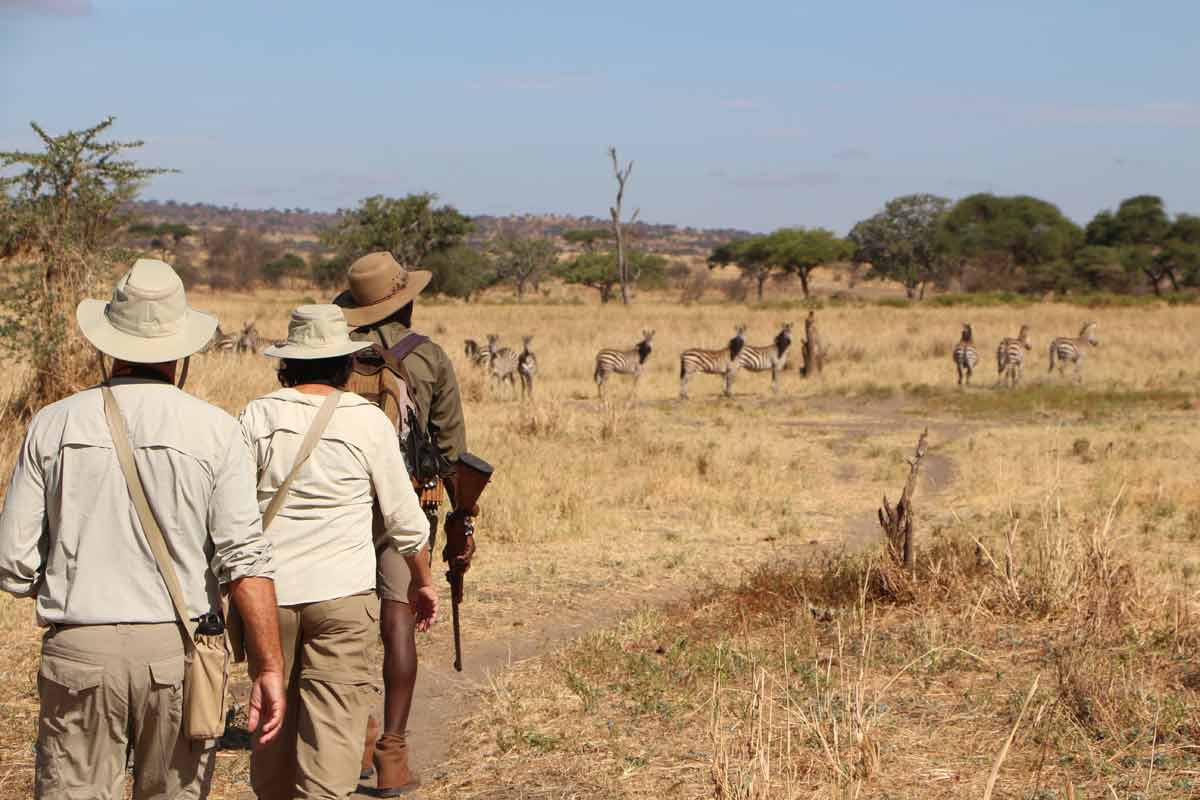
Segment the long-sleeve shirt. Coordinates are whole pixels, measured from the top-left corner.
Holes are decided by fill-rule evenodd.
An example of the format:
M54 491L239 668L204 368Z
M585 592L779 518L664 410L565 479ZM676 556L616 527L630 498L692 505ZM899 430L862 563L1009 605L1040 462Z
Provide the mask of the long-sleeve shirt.
M30 423L0 515L0 589L20 597L36 595L37 617L42 624L164 623L175 620L173 606L130 497L105 418L101 391L94 387L43 408ZM253 469L237 422L224 412L161 381L121 377L113 381L113 391L129 432L135 462L151 506L161 527L192 617L218 609L218 584L246 577L273 577L271 550L262 534L259 508L255 502Z
M464 413L457 378L451 360L440 346L430 340L419 345L404 359L403 364L409 376L408 390L417 408L419 423L432 434L443 457L449 465L455 465L461 454L467 451ZM410 330L395 321L358 329L351 333L353 339L373 342L387 349L398 343Z
M416 554L428 540L429 524L414 491L392 425L380 409L359 395L346 391L308 461L302 466L266 535L272 545L277 567L276 591L279 604L284 606L335 599L375 588L376 558L372 532L372 505L377 503L386 544L406 555ZM293 466L303 440L326 397L284 388L251 402L240 416L243 432L257 466L259 507L264 512Z

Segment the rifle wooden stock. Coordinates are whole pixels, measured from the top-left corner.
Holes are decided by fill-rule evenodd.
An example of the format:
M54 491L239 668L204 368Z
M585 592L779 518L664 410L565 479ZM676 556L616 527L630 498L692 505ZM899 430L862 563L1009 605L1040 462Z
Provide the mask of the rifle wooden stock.
M448 477L446 482L453 508L470 516L476 516L478 512L478 500L493 475L494 468L485 461L469 453L464 453L460 457L452 474Z

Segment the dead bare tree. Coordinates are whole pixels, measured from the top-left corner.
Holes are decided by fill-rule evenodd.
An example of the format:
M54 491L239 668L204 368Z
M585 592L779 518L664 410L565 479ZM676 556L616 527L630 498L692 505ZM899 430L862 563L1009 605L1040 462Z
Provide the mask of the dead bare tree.
M823 368L824 354L815 318L815 311L810 311L805 321L805 338L802 345L803 362L801 366L801 374L805 377L811 377L821 372Z
M883 496L883 507L878 510L878 519L888 543L890 553L895 561L902 564L906 570L912 571L914 563L912 508L912 496L916 486L921 462L926 454L928 429L925 429L918 440L914 457L907 462L910 466L910 472L900 499L894 507L890 506L887 496Z
M627 182L633 169L633 161L627 162L625 166L621 167L615 146L610 146L608 150L611 159L618 188L614 206L610 206L610 213L617 250L617 262L621 291L622 304L630 304L630 279L621 219L624 194ZM641 209L636 209L628 221L631 225L636 221Z

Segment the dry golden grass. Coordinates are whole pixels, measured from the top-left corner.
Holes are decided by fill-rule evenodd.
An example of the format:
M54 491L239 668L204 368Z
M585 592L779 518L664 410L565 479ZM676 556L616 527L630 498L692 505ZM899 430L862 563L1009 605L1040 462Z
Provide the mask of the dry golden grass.
M1200 356L1191 345L1194 310L1168 307L1086 310L1064 305L962 309L835 306L817 313L830 357L823 377L806 383L790 368L775 398L764 375L740 375L733 400L720 399L717 377L696 377L690 403L678 402L678 353L688 346L719 346L742 323L752 344L767 344L783 321L801 322L806 310L711 304L681 306L673 294L643 298L632 308L556 303L420 304L417 326L443 344L460 369L472 448L498 467L480 522L480 558L468 581L470 637L503 639L517 623L574 610L677 596L680 588L706 588L706 598L673 613L651 610L555 655L498 676L454 760L454 782L433 789L444 797L789 797L873 797L976 796L1036 672L1043 676L1000 776L1000 797L1032 792L1032 754L1045 752L1042 774L1066 775L1091 788L1100 763L1124 798L1121 780L1147 780L1145 735L1121 751L1085 732L1071 740L1061 705L1037 710L1077 674L1080 697L1141 679L1166 715L1170 680L1182 680L1162 652L1187 652L1187 638L1157 639L1190 605L1142 595L1128 622L1154 646L1109 639L1063 648L1079 619L1074 609L1048 613L1002 601L1004 585L991 565L956 571L941 598L915 592L903 603L850 593L811 602L840 609L824 624L794 601L765 607L737 585L765 562L784 562L874 535L873 513L884 490L895 495L903 481L903 459L927 423L936 459L917 494L920 533L973 553L978 538L999 566L1015 520L1014 557L1041 582L1021 594L1060 609L1090 556L1083 537L1121 491L1111 551L1134 566L1142 582L1189 588L1195 577L1194 541L1200 536L1193 403ZM30 795L37 641L30 604L0 598L0 633L8 645L0 693L0 798ZM461 341L492 333L514 348L529 333L541 367L533 402L523 403L496 392L462 357ZM246 355L197 357L189 389L232 412L275 385L267 359ZM253 317L267 339L284 336L288 308L320 295L297 291L239 295L193 294L193 304L219 313L226 331ZM621 377L611 379L608 404L599 404L592 378L594 352L604 346L631 347L648 326L658 332L636 400ZM1097 318L1102 347L1087 352L1082 384L1045 375L1047 340ZM1023 389L992 390L991 348L1027 321L1035 339ZM973 388L955 388L950 352L962 321L971 321L984 358ZM1152 746L1170 758L1149 777L1155 794L1192 768L1186 747L1173 739ZM223 758L216 797L237 796L244 757ZM0 441L0 467L10 470L20 426L9 425ZM1122 694L1110 708L1144 722L1145 708ZM1098 665L1050 659L1046 650L1094 655ZM425 640L429 652L447 652L447 625ZM1039 549L1045 530L1061 530L1061 551ZM1091 773L1058 764L1067 755L1088 763ZM936 649L886 687L905 662ZM1047 496L1062 500L1062 512L1045 517ZM468 756L477 747L488 755L478 766ZM834 574L860 575L836 560Z

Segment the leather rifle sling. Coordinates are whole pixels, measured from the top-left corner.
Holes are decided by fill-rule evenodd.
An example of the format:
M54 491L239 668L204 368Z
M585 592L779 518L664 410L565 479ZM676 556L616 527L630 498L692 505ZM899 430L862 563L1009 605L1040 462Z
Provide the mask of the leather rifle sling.
M285 501L293 480L312 453L329 423L343 393L338 389L327 395L311 425L305 435L293 466L273 497L262 517L262 526L264 531L270 526Z
M189 656L195 649L195 639L189 624L189 616L178 576L170 557L163 533L149 504L142 481L136 467L127 428L111 388L107 385L101 385L105 414L116 454L135 509L148 543L173 604L178 622L183 632L185 645Z

